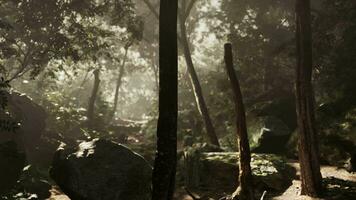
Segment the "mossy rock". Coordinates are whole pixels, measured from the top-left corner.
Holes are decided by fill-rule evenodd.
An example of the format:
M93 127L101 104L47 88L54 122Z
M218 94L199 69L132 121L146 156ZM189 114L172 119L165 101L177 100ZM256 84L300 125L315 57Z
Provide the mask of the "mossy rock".
M192 166L196 169L188 168L187 169L188 174L187 177L191 178L187 180L186 185L194 188L205 189L220 189L224 188L228 190L234 190L238 185L238 176L239 171L238 162L239 158L237 152L208 152L210 153L205 153L186 155L186 160L189 164L185 166ZM282 157L270 154L252 154L251 163L254 179L255 187L262 191L265 190L282 191L289 187L293 178L291 174L294 174L292 168L286 164L286 161Z
M258 153L281 153L279 154L285 153L285 149L284 145L288 140L291 134L291 131L287 125L281 120L275 117L268 116L264 117L250 118L247 122L248 131L250 139L250 145L253 152Z

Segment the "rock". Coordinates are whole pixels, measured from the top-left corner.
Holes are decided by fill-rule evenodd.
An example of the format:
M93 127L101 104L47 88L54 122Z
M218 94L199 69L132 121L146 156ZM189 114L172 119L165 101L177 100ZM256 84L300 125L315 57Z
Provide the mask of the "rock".
M356 172L356 153L354 153L354 155L353 153L347 161L345 165L346 170L350 172Z
M177 173L183 174L184 178L185 185L191 188L195 188L198 187L199 177L200 164L199 159L202 153L213 152L223 152L223 150L217 146L206 143L197 143L190 147L186 147L183 152L182 158L178 163Z
M285 94L285 97L281 98L272 98L275 100L271 101L263 101L254 105L249 111L248 115L249 114L256 115L254 116L261 117L272 116L277 118L281 120L287 125L289 129L293 130L297 127L297 123L295 96L294 94Z
M38 169L37 168L30 165L29 165L24 168L20 179L18 182L21 187L29 195L34 195L38 198L35 199L45 199L49 198L51 194L49 190L52 188L52 187L49 182L45 180L47 177L47 170L43 170L42 172ZM45 177L44 173L46 173Z
M290 137L291 133L290 129L282 121L277 118L273 117L260 117L250 122L249 121L248 126L250 137L251 142L252 152L257 153L285 153L285 145Z
M0 144L0 194L4 194L8 192L14 187L16 183L19 179L22 172L22 170L25 164L25 157L24 153L20 152L19 151L15 142L12 141Z
M10 114L15 122L19 122L20 126L15 133L13 131L9 131L1 130L0 137L0 144L4 142L11 141L15 141L19 149L25 151L27 160L30 164L38 163L36 162L42 160L41 156L38 156L38 151L36 150L40 143L41 136L45 131L46 124L46 120L47 116L45 110L40 106L33 102L30 98L25 95L13 92L7 95L8 103L8 109Z
M192 166L196 168L188 168L186 169L189 177L190 185L186 185L190 188L195 189L208 189L228 191L229 190L233 191L238 185L238 177L239 173L238 164L238 152L211 152L209 153L202 153L189 158L191 159L186 162L195 162L186 166ZM282 157L264 154L252 154L251 165L254 178L254 187L259 189L259 191L269 190L279 191L283 191L291 185L294 173L291 168L286 163Z
M51 177L59 186L64 193L74 200L82 199L89 200L149 200L151 191L151 177L152 169L145 159L124 146L109 141L98 139L88 142L82 142L76 149L66 148L61 148L56 152L50 172Z

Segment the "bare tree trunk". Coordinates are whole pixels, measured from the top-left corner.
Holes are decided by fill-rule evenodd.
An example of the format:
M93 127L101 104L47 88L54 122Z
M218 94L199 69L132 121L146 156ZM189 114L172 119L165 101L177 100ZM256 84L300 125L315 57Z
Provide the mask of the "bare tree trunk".
M217 146L220 146L215 130L210 117L201 87L197 74L195 70L189 46L189 41L187 35L185 22L194 6L197 0L191 0L186 4L186 0L182 0L182 6L179 13L180 19L180 35L177 36L178 40L182 46L190 78L190 79L198 110L203 119L205 126L209 142L210 143ZM144 2L154 15L158 18L158 14L154 7L149 0L144 0Z
M204 121L207 134L210 143L217 146L220 146L214 127L211 120L207 106L205 101L200 83L196 72L194 66L189 45L189 42L187 36L185 23L186 19L187 18L183 17L188 15L184 12L180 14L180 26L181 40L181 44L183 48L183 51L188 70L191 83L195 97L196 102L198 110Z
M314 102L314 96L312 84L312 38L311 27L310 4L310 0L297 0L296 9L296 22L297 30L296 34L297 42L297 59L296 82L296 108L297 108L299 140L298 144L299 152L299 159L301 171L302 193L303 195L307 195L315 197L320 195L322 188L322 177L320 171L318 139L315 123Z
M157 128L157 151L154 164L153 177L153 187L152 200L172 200L175 187L175 180L177 156L177 126L178 104L178 61L177 38L177 20L178 0L161 0L160 5L159 36L160 40L159 47L159 77L160 81L159 86L159 116Z
M94 83L91 96L89 100L87 115L88 121L88 128L91 129L93 128L94 121L94 117L95 101L96 101L99 89L100 81L100 71L101 70L97 69L93 71L94 77Z
M225 58L226 68L232 88L234 94L234 98L236 114L236 122L238 139L239 151L239 186L233 195L233 199L244 200L250 200L254 199L253 190L252 172L250 164L251 160L251 156L249 143L246 125L245 108L244 107L242 95L239 82L234 69L233 64L233 60L232 45L229 43L225 45Z
M155 84L156 90L158 95L159 87L159 70L157 64L157 60L156 62L157 57L155 51L151 51L150 55L151 57L151 68L154 74Z
M125 52L122 64L120 65L118 78L117 79L115 93L114 99L114 103L113 110L111 111L110 118L109 117L110 121L115 115L117 108L119 96L119 92L122 84L122 78L124 77L125 73L125 68L129 46L126 46L125 48Z

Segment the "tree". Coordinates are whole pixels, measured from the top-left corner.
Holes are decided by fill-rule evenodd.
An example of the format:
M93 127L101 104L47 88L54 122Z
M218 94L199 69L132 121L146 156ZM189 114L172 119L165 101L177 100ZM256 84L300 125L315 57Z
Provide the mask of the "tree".
M95 69L93 72L94 78L94 82L93 86L92 93L89 99L87 115L88 120L87 122L88 124L88 128L91 129L93 128L94 120L95 108L95 104L98 94L100 83L100 69Z
M202 90L193 62L189 45L189 41L188 38L185 24L194 5L197 0L192 0L188 3L184 0L182 2L179 14L180 40L183 49L184 57L186 61L187 66L191 83L195 97L198 110L203 119L205 126L208 138L211 144L218 146L220 146L213 124L210 117L209 113L203 94Z
M299 159L301 171L302 193L304 195L314 196L319 196L322 189L322 177L320 171L319 152L317 131L315 125L315 121L314 104L315 102L312 83L312 72L313 68L312 57L312 40L311 23L310 4L310 0L297 0L296 9L296 18L297 58L296 81L296 99L297 117L299 137L298 147L299 153Z
M197 0L189 0L191 1L182 0L180 5L179 14L179 20L180 34L178 37L178 41L180 42L188 70L190 80L195 98L197 108L204 122L209 142L214 145L219 146L219 142L210 116L200 83L194 65L192 57L190 48L190 44L186 28L186 22ZM153 4L152 4L147 0L144 1L153 14L157 17L158 15Z
M226 70L230 81L234 96L235 109L236 113L236 123L238 139L239 153L239 186L233 195L233 200L250 200L254 199L253 191L252 186L252 172L250 164L251 160L251 156L246 124L245 110L241 91L239 82L234 69L233 64L233 60L232 45L229 43L225 45L225 56Z
M135 14L131 0L127 1L105 0L106 1L82 0L74 0L62 1L58 0L38 1L6 1L0 0L0 72L3 77L10 82L26 75L30 73L30 78L34 78L47 67L50 62L54 60L63 60L70 59L76 62L82 60L93 58L93 56L98 50L109 47L107 38L116 34L115 29L118 26L125 27L133 38L140 38L140 21ZM64 68L59 65L59 69Z
M178 61L177 38L177 20L178 0L161 0L160 4L159 37L159 88L159 116L157 128L157 151L154 164L153 177L153 188L152 199L157 200L169 200L173 199L175 184L176 165L177 155L177 126L178 104L177 100L178 80Z
M294 34L294 15L293 4L291 0L280 1L270 0L259 1L261 0L237 1L222 0L220 6L222 11L216 14L215 20L219 20L221 23L211 23L216 28L218 36L223 38L229 33L228 37L232 44L234 52L239 52L239 57L235 58L239 65L239 70L241 73L239 80L243 87L241 88L244 93L246 106L263 101L275 100L277 98L285 98L287 93L292 97L294 66L292 56L293 46L295 39Z
M122 84L122 80L125 74L125 68L127 57L128 51L132 43L130 43L125 45L125 51L123 60L121 64L120 65L119 70L119 74L117 78L115 92L114 99L114 103L113 108L110 114L109 119L110 120L114 117L116 112L118 103L119 95L120 88Z

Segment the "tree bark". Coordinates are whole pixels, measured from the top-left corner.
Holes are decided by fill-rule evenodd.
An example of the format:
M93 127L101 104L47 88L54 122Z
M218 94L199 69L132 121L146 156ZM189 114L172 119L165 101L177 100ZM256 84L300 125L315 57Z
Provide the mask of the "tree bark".
M180 35L177 36L178 40L183 48L183 51L187 66L190 79L198 110L203 119L205 126L208 138L209 143L214 144L212 145L220 146L215 130L210 117L201 87L197 74L195 70L193 62L189 45L189 41L187 35L185 23L193 7L197 0L192 0L187 4L185 0L182 0L182 7L179 14L180 18ZM158 18L158 14L149 0L144 0L144 2L154 15Z
M239 82L234 69L233 64L233 60L232 45L229 43L225 45L225 59L226 69L232 88L234 96L235 109L236 113L236 122L238 139L239 151L239 186L233 195L233 199L244 200L250 200L254 199L252 184L252 172L250 164L251 160L251 156L249 143L246 124L245 110L241 91Z
M94 77L94 83L91 96L89 100L87 115L88 121L88 128L93 130L94 118L95 102L97 98L98 90L99 92L100 78L100 71L101 70L97 69L93 71Z
M173 197L175 186L175 181L177 153L177 136L178 94L178 61L177 38L177 20L178 0L161 0L160 3L159 38L160 42L159 47L159 77L160 81L159 86L159 115L157 129L157 151L154 164L153 177L153 185L152 200L171 200Z
M217 146L220 146L214 127L210 117L208 109L205 101L200 83L196 72L194 66L189 45L188 37L187 36L185 23L187 14L184 12L180 14L180 28L181 44L183 48L183 51L188 70L191 83L195 97L196 102L198 110L203 119L205 126L208 138L210 143Z
M317 131L315 125L314 101L314 96L312 84L312 40L311 25L310 4L310 0L297 0L296 9L296 25L297 29L296 33L297 43L297 58L296 81L296 99L297 117L299 137L298 145L299 151L299 159L301 171L301 182L302 194L314 197L316 197L320 195L322 188L322 177L320 172L319 153L318 140Z
M122 84L122 78L124 77L125 73L125 68L129 46L126 46L125 48L125 52L122 64L120 65L118 78L117 79L115 93L114 99L114 103L113 110L111 112L110 116L110 120L114 118L117 108L119 96L119 92Z

